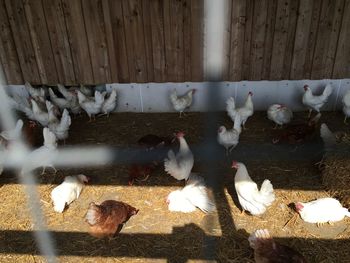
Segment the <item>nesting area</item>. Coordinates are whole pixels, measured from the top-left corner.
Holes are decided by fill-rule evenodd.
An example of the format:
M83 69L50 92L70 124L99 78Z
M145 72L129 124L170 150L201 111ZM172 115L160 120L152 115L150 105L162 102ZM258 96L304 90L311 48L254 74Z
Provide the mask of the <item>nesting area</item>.
M241 134L240 143L232 152L231 156L226 156L224 148L214 168L217 172L216 176L223 182L223 190L214 193L218 210L212 214L205 214L199 210L193 213L183 213L169 212L165 200L169 193L184 186L184 182L178 181L165 173L163 167L158 168L146 181L136 181L133 186L128 186L128 164L117 164L100 167L61 169L55 174L49 169L45 175L40 176L41 169L37 171L38 189L41 204L48 228L52 232L60 262L200 262L209 256L218 262L254 262L253 251L249 246L247 238L251 232L261 228L267 228L275 239L300 251L309 262L349 262L350 254L350 237L349 218L337 223L320 227L303 222L292 209L290 204L297 201L309 201L317 198L329 196L322 182L321 174L316 163L322 159L322 144L318 135L311 138L309 142L295 145L271 144L273 123L267 120L265 112L256 112L247 123L247 129ZM188 113L181 119L177 113L116 113L108 117L98 117L95 122L88 123L88 118L84 115L73 119L66 145L106 145L120 147L134 147L139 138L149 133L166 136L180 130L184 131L190 148L204 141L206 113ZM0 178L1 218L0 226L4 233L0 240L0 249L9 252L0 254L0 262L43 262L33 237L30 232L35 229L30 217L23 186L19 184L15 175L5 170ZM100 202L107 199L120 200L140 209L139 213L131 218L124 226L120 233L112 239L97 239L87 234L88 228L84 218L88 205L91 201ZM235 173L230 167L233 158L246 164L249 174L259 187L264 179L270 179L275 189L276 200L261 217L242 214L235 191L233 178ZM78 200L74 201L62 214L54 212L50 198L50 192L54 187L62 182L65 176L83 173L91 178L91 183L84 188ZM321 122L325 122L334 130L348 129L343 125L341 113L323 113ZM203 173L206 162L194 151L195 163L194 172ZM229 119L224 112L218 114L218 125L232 125ZM306 118L306 113L297 113L296 118ZM334 175L341 168L333 170L333 181L339 181ZM340 180L343 187L348 187L348 182ZM349 167L342 163L340 167L349 171Z

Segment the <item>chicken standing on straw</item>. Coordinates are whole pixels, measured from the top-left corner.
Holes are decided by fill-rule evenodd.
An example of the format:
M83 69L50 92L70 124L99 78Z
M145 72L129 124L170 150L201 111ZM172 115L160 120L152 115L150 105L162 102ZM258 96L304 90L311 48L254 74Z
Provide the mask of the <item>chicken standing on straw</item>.
M186 92L186 94L182 96L178 96L176 90L175 88L171 93L170 95L170 99L174 109L179 112L180 112L180 118L186 109L190 107L192 103L193 94L195 93L196 89L192 89Z
M245 211L249 211L253 215L260 215L265 213L267 207L271 205L275 201L275 196L273 187L270 181L265 178L259 191L257 185L251 178L248 173L245 165L236 161L232 161L232 168L238 169L237 170L234 180L235 182L235 188L238 196L239 202L242 207L242 213Z
M220 126L218 130L217 140L219 144L225 147L226 151L226 156L230 152L238 145L240 133L241 133L241 116L238 114L236 114L233 128L231 130L227 130L225 126Z
M248 239L250 247L254 249L254 258L256 263L306 263L305 258L300 253L293 249L287 246L278 243L273 240L269 233L268 229L259 229L250 235Z
M305 106L309 108L309 113L308 117L312 116L311 115L313 109L314 110L318 113L320 113L320 108L325 104L326 104L331 94L332 94L333 88L330 84L327 84L322 94L320 95L313 95L312 91L308 85L305 85L304 88L305 92L302 98L302 102Z
M192 153L184 137L185 134L182 132L178 132L176 135L179 141L180 145L179 152L175 155L173 151L169 149L168 156L169 157L164 160L165 171L171 175L173 177L178 180L187 180L189 176L193 166L194 162L194 158Z
M235 121L235 117L237 113L241 116L241 122L244 129L245 129L245 124L248 118L253 115L254 111L254 106L252 100L253 93L249 92L246 100L244 106L240 108L236 108L235 101L233 97L230 97L226 102L226 109L228 116L232 119L230 120Z
M208 194L208 190L205 183L203 178L198 175L194 173L191 173L185 187L183 189L174 191L169 194L167 198L168 209L171 211L183 212L186 213L195 211L197 207L205 213L209 213L215 211L215 203L209 198Z
M88 177L82 174L78 174L80 175L72 176L66 176L63 183L62 183L53 189L51 193L51 200L53 201L54 207L54 211L61 213L65 210L65 206L70 204L77 199L78 199L83 188L85 183L88 183L89 179Z

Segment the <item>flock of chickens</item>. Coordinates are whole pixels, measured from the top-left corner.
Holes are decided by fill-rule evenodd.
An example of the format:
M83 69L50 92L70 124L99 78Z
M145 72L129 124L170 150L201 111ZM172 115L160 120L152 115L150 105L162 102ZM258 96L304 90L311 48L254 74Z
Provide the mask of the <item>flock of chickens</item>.
M117 91L112 89L111 93L95 91L93 98L92 91L84 87L67 89L63 85L58 85L59 96L50 88L48 92L50 100L47 100L46 89L35 89L27 82L26 87L30 96L29 101L16 95L9 97L12 107L26 114L32 126L39 122L43 127L44 145L33 151L28 156L28 161L23 165L22 172L29 172L39 167L43 167L43 174L46 167L54 167L51 153L57 151L57 140L64 140L68 137L68 133L71 122L70 114L78 114L83 110L88 114L90 121L98 114L108 114L116 108ZM167 198L168 210L188 213L194 211L198 208L207 214L216 210L215 202L209 197L208 190L203 177L196 173L191 172L194 164L194 157L186 141L184 132L177 132L175 137L161 137L149 134L139 139L138 144L147 152L157 152L157 149L171 146L177 140L179 144L179 150L175 153L171 148L164 159L164 169L171 176L177 180L185 180L185 187L170 193ZM267 113L268 118L277 125L290 125L289 133L281 133L271 142L275 143L285 140L294 143L301 142L304 138L300 130L314 129L321 115L319 110L327 101L333 90L332 85L327 85L321 95L314 95L309 87L304 85L305 92L302 99L303 104L310 109L309 118L313 109L318 114L306 124L290 124L294 115L286 105L274 104L269 107ZM97 237L111 237L120 231L124 223L132 216L137 214L139 210L123 202L112 200L106 200L100 204L90 203L85 219L90 226L90 233ZM242 162L232 161L232 168L237 169L234 180L236 192L243 212L247 211L254 216L262 215L275 200L275 196L272 183L266 178L259 189L248 173L246 166ZM305 262L301 254L290 248L274 242L267 229L254 231L249 238L249 243L254 250L256 262ZM230 97L226 102L226 112L233 122L233 129L228 129L224 126L220 126L217 132L217 142L226 149L226 154L237 146L241 132L245 129L245 125L250 116L254 113L253 95L251 91L242 107L236 107L234 98ZM310 202L295 202L295 209L304 221L317 224L330 223L342 220L346 216L350 217L350 212L341 205L339 201L333 198L323 198ZM62 213L68 205L78 198L84 186L90 179L86 176L81 174L74 176L67 176L62 183L52 190L51 195L55 212ZM160 165L159 158L150 164L132 165L129 171L129 184L131 185L142 176L144 181ZM185 110L190 107L196 90L192 89L180 97L174 89L170 95L170 100L175 110L179 112L181 117ZM1 143L1 151L7 151L22 135L23 121L19 119L16 126L12 131L4 131L0 134L3 139ZM343 109L345 116L344 123L350 114L350 91L343 97ZM326 124L321 124L324 129ZM272 261L271 257L278 260Z

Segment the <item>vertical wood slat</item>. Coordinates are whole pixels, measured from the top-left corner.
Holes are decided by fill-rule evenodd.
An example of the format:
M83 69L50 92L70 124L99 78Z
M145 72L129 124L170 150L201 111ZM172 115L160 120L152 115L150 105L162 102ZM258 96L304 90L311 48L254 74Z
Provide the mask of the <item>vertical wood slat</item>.
M50 62L55 64L58 80L61 83L68 85L76 83L75 75L72 56L70 46L64 15L61 0L42 0L46 20L48 28L48 34L50 39L50 43L53 51L54 60Z
M13 1L9 0L5 0L6 8L10 23L15 45L20 63L21 69L23 75L23 79L30 82L34 84L40 84L40 78L38 68L32 43L22 1L17 0Z
M203 43L204 37L203 39L204 27L203 23L204 9L204 1L198 0L191 0L191 81L203 81Z
M309 35L311 25L312 15L313 0L304 0L300 1L299 12L299 16L298 16L296 32L294 42L294 48L291 68L290 77L292 79L302 79L304 76L304 68L303 66L305 62L305 58L306 54Z
M165 50L164 47L165 46L164 41L164 30L163 7L163 0L154 0L150 2L151 29L152 41L153 60L154 72L154 80L157 82L165 82L166 80Z
M153 82L154 80L153 62L152 39L151 17L150 10L149 0L142 0L142 5L143 25L144 35L145 41L146 59L147 77L147 81L149 82Z
M87 84L93 84L94 82L91 59L90 56L87 36L85 27L83 14L80 0L62 0L64 13L65 14L66 24L68 31L69 41L71 49L73 61L74 68L77 82Z
M129 67L128 54L126 45L127 45L126 41L125 34L124 18L122 8L122 0L110 0L109 3L110 15L112 27L113 37L113 48L115 51L115 57L110 58L115 60L117 65L118 77L119 82L124 83L132 82L129 73ZM111 53L108 54L111 56Z
M229 80L230 68L230 54L231 36L231 32L232 6L232 0L226 0L225 3L226 3L225 10L225 16L226 20L224 22L224 37L223 41L224 41L223 45L224 53L223 57L224 61L222 77L222 80Z
M183 30L183 36L184 56L184 80L186 81L190 81L191 79L191 0L183 0L183 9L184 15Z
M83 16L84 18L89 50L91 61L94 80L94 84L105 83L112 81L111 80L109 64L107 40L103 15L102 0L83 0L82 3Z
M287 40L287 35L289 16L289 10L290 0L278 0L276 14L276 19L275 30L273 38L273 47L271 59L270 79L276 80L282 78L283 67L283 63L285 48Z
M250 66L251 68L250 61L251 48L252 32L253 20L254 4L255 0L247 0L246 13L245 28L244 41L243 58L243 62L241 66L242 68L242 79L245 80L249 79L250 75Z
M183 81L184 77L184 73L183 34L183 22L182 1L164 0L164 27L165 45L166 67L167 81Z
M122 1L126 41L126 45L127 49L130 79L131 82L147 82L146 54L143 28L142 13L142 4L141 0L131 0L129 1Z
M58 79L55 63L51 63L54 59L49 36L43 8L41 1L34 1L24 0L24 7L33 45L36 59L39 71L40 78L42 84L57 83Z
M15 84L22 84L23 82L22 74L17 54L16 50L15 45L11 31L10 25L6 11L5 4L4 0L0 0L0 62L3 67L7 81L8 83Z
M332 77L335 78L349 78L350 74L350 0L345 0L345 3L342 23L338 43L336 57Z
M246 0L233 0L232 5L231 34L230 57L230 73L229 75L231 80L236 81L242 79L242 68L241 66L243 62L244 38L245 31L244 29L246 21Z
M249 79L254 80L258 80L262 79L262 70L263 62L264 48L266 29L265 24L266 26L267 14L268 0L262 0L256 2L254 6L253 20L252 35L251 45L250 60L250 70Z
M273 38L275 29L276 17L277 4L277 0L269 0L267 9L268 11L267 13L266 28L264 46L264 52L262 66L262 79L269 79L270 75L271 63L272 52L273 46Z
M102 8L104 21L105 29L105 34L107 43L108 55L110 74L109 82L113 83L119 81L118 74L118 68L117 64L116 53L113 36L112 19L110 14L110 10L109 1L107 0L102 0Z
M307 79L311 78L311 73L314 55L315 48L317 39L317 34L319 23L321 8L322 1L317 0L313 0L312 16L311 21L310 30L308 35L308 40L305 57L304 68L304 76L303 78Z
M316 79L323 78L327 78L331 77L331 75L334 63L335 51L337 41L340 28L342 13L343 4L344 4L343 0L324 0L322 3L321 13L318 30L317 40L313 62L311 77ZM328 67L329 69L324 68Z

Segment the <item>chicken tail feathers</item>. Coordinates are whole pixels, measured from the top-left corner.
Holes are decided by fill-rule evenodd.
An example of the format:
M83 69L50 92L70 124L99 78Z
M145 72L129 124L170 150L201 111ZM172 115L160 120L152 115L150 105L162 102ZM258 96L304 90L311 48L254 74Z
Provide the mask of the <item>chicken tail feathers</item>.
M327 98L331 95L333 91L333 86L332 88L331 84L327 84L324 90L322 95L326 98Z
M170 172L176 169L176 158L174 152L171 150L169 150L168 154L168 158L165 159L164 162L165 171L169 173L172 173Z
M235 102L234 98L233 97L229 97L231 98L227 99L226 104L226 110L228 115L232 120L233 122L234 120L236 115Z
M325 123L322 123L320 130L320 135L323 141L326 148L330 147L336 144L336 138Z
M100 92L96 91L95 92L95 103L98 105L102 105L104 101L104 97Z
M241 123L241 118L240 114L236 114L234 121L234 124L233 128L239 133L241 133L241 127L242 121Z
M100 207L93 202L89 204L89 207L87 212L85 216L85 221L88 222L89 225L94 225L98 223L99 223L99 221Z
M178 99L177 93L176 89L173 89L170 94L170 96L169 96L172 103L175 104L177 99Z
M56 96L51 88L49 88L49 95L51 100L53 100L57 98L57 96Z
M267 242L273 242L273 240L269 233L270 232L266 229L258 229L249 236L248 240L251 248L256 249L260 247L263 244Z
M68 128L71 124L71 118L67 109L64 109L61 119L60 123L60 127L64 129L64 128Z
M44 144L46 146L54 146L56 143L56 138L55 134L50 131L49 128L45 127L43 130Z
M261 188L259 192L259 198L260 202L266 205L266 206L271 205L274 200L275 200L275 196L273 186L270 181L266 179L266 180L263 181Z

